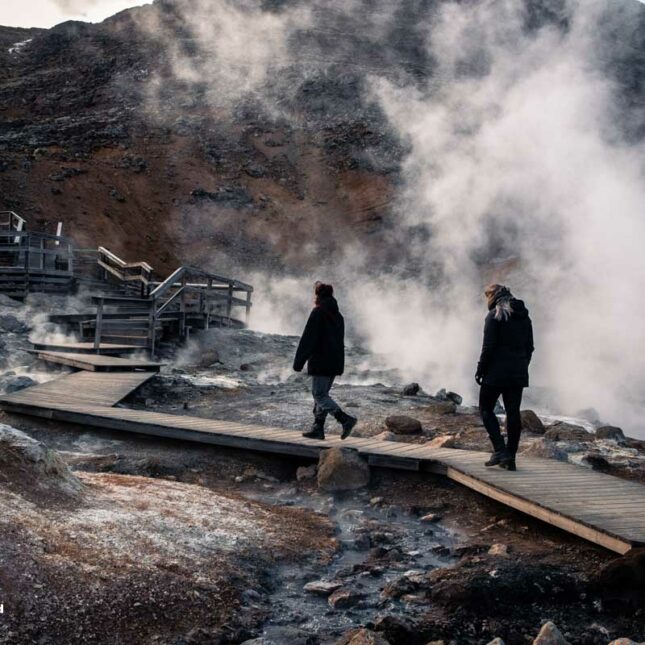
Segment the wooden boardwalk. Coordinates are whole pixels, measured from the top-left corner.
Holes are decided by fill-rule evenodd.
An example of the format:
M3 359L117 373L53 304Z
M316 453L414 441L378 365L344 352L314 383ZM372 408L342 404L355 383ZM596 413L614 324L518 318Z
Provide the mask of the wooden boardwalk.
M645 486L562 462L532 458L520 459L517 473L483 466L488 454L463 450L430 448L422 445L352 437L342 442L335 435L324 441L304 439L298 431L115 407L118 402L154 375L149 372L102 372L83 371L0 398L0 405L4 410L108 429L307 458L317 458L322 450L336 445L356 450L372 465L439 473L499 502L619 553L625 553L635 546L645 546Z
M64 365L87 371L116 371L120 372L129 371L147 371L158 372L162 366L161 363L153 362L146 359L128 358L123 358L99 354L89 354L66 352L40 351L34 351L38 358L47 362Z

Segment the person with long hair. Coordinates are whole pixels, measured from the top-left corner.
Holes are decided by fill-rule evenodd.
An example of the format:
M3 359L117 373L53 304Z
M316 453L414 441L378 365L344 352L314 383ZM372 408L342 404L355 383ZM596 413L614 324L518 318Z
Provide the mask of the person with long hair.
M310 314L296 352L293 367L296 372L301 372L307 362L308 372L312 379L312 393L314 401L314 422L310 431L303 433L304 438L325 439L324 429L326 418L330 414L338 421L342 428L341 439L347 439L358 420L345 413L329 394L336 377L343 374L345 357L344 350L344 320L335 298L332 285L316 281L314 288L314 307Z
M524 388L529 386L529 367L534 349L532 322L523 301L514 298L507 286L492 284L484 290L489 312L485 319L483 343L475 378L480 387L479 406L481 417L493 446L493 453L486 466L498 465L509 470L516 470L516 458L522 427L520 408ZM506 416L507 443L505 443L495 411L495 407L501 394L503 400Z

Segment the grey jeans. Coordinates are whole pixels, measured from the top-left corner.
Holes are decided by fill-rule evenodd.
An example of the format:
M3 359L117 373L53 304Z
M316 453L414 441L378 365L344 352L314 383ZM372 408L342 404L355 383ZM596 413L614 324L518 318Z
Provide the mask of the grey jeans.
M334 414L340 410L338 404L330 397L329 393L335 378L334 376L320 376L314 375L312 378L312 393L314 400L314 416L325 416L329 413Z

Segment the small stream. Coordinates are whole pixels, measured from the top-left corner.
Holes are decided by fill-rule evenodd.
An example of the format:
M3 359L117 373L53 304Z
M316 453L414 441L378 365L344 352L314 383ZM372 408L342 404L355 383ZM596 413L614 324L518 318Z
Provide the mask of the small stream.
M450 566L454 560L450 555L457 537L438 522L424 523L417 515L387 504L367 491L356 492L342 497L332 497L326 494L298 492L293 486L271 490L252 497L270 504L299 506L327 515L335 523L341 547L328 564L314 562L280 565L274 573L274 590L271 596L272 616L264 627L262 644L269 645L305 641L308 635L316 635L322 643L333 642L349 629L366 625L382 615L413 617L427 611L427 603L423 597L414 593L414 581L436 568ZM319 595L304 590L305 584L318 581L332 583L349 592L351 597L334 608L325 594ZM393 595L381 593L387 585L400 580L411 589L401 594L401 587Z

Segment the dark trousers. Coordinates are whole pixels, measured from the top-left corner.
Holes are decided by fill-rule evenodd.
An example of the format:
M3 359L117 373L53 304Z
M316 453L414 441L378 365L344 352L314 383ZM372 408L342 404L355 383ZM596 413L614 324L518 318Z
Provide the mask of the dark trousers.
M334 414L340 410L340 406L330 397L330 391L335 379L335 376L320 376L314 375L312 378L312 393L314 401L314 416L319 423L324 423L328 413Z
M480 389L479 402L479 407L482 420L495 450L499 451L505 447L503 438L500 432L500 424L493 410L501 394L506 412L507 446L509 452L513 457L517 453L522 428L520 412L523 391L523 387L500 387L483 384Z

